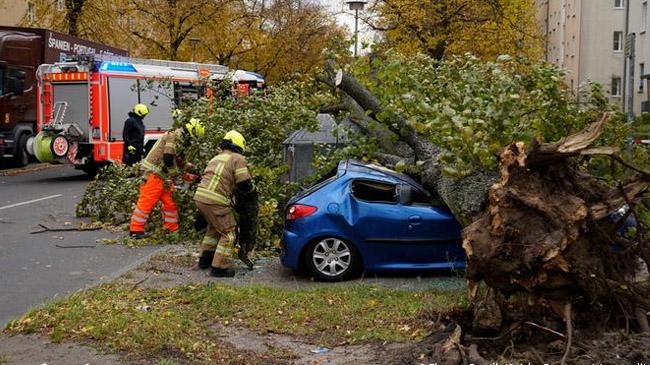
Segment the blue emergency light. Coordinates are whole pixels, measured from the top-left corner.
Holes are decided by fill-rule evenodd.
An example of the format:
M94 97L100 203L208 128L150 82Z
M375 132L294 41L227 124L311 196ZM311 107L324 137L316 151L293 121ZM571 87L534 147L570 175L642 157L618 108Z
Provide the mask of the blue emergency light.
M137 72L137 71L133 64L124 62L118 62L108 61L102 63L100 69L102 71L128 72Z

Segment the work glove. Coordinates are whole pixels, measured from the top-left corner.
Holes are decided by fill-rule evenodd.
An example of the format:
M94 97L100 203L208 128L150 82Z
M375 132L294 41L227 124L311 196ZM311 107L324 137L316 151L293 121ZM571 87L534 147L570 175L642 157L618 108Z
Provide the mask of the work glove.
M161 169L162 173L168 176L173 177L178 176L180 172L179 173L179 169L175 166L168 167L168 166L163 165Z
M192 184L193 183L197 182L200 178L200 176L199 175L186 172L184 172L182 176L182 179L184 183Z
M130 154L134 154L136 150L136 147L134 146L128 146L127 149Z
M185 163L184 166L183 170L187 173L194 174L192 175L196 175L200 174L200 172L198 168L195 164L191 163Z

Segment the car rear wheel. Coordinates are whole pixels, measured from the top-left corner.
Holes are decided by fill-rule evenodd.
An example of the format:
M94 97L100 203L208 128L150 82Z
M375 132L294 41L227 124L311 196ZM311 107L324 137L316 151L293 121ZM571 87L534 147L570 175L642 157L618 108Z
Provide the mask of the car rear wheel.
M348 279L358 271L360 261L356 249L350 244L340 239L332 237L328 237L314 241L309 245L305 257L305 264L310 273L317 279L323 281L340 281Z

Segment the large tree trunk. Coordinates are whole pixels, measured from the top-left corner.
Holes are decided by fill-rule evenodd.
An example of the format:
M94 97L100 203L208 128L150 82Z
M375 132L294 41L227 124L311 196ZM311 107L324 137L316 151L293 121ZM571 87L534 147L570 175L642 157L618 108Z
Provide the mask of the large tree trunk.
M441 198L463 225L471 224L485 208L488 188L498 179L496 173L488 171L477 171L473 174L460 180L454 180L443 176L439 167L436 162L439 152L439 148L417 132L408 124L406 120L398 116L394 119L377 125L376 116L384 112L378 100L362 85L352 76L339 70L336 74L330 71L331 83L343 91L344 107L351 112L353 122L365 132L374 136L379 140L382 153L375 156L388 166L394 166L400 161L410 164L420 161L424 163L424 168L418 178L425 188Z

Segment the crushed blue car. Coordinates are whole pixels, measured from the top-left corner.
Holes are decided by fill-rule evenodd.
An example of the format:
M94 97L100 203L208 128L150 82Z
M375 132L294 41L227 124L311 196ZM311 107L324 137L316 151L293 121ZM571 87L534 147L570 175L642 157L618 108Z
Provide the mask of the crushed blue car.
M431 196L422 186L408 176L377 165L354 160L344 160L339 163L337 168L312 186L291 198L285 208L285 220L282 244L281 261L284 266L296 270L304 270L320 281L339 281L349 279L363 272L414 271L460 269L465 268L465 256L461 244L461 226L445 206L433 205Z

